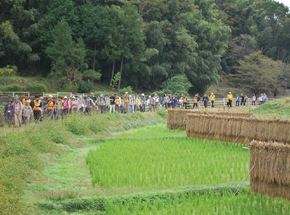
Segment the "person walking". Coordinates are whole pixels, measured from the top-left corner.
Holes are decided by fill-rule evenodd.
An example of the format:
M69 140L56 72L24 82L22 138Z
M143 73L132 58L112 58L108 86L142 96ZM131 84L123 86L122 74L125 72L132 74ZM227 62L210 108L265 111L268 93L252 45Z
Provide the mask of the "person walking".
M113 93L111 93L110 100L110 113L114 113L115 111L115 95L114 97Z
M146 100L145 96L142 92L141 100L141 104L142 104L141 108L143 113L145 112Z
M19 101L19 97L17 96L15 96L15 100L13 104L14 111L13 112L14 116L14 120L15 128L18 128L20 126L21 128L22 114L23 104Z
M159 105L160 110L162 110L162 106L164 105L164 99L161 95Z
M255 106L256 104L256 97L254 93L252 96L252 106Z
M25 125L26 127L29 123L30 119L32 116L33 112L29 102L29 100L27 100L25 106L23 108L23 117Z
M151 112L151 96L149 96L147 101L148 111Z
M267 97L266 93L264 93L263 98L263 103L266 103L268 101L268 97Z
M215 96L212 92L210 97L211 103L211 108L214 108Z
M181 110L182 108L183 110L183 98L184 97L180 96L177 102Z
M197 108L198 108L200 104L199 104L201 99L198 93L197 94Z
M230 91L228 96L229 98L229 102L231 108L232 106L232 104L233 96L231 92Z
M155 111L155 101L154 97L151 97L150 95L150 101L151 111Z
M121 113L120 102L120 100L118 96L116 94L115 97L115 107L118 111L118 113Z
M47 102L46 111L49 118L53 119L53 113L55 104L52 98L52 95L49 95Z
M106 99L105 99L103 94L101 94L100 99L100 103L99 101L100 105L100 113L103 114L101 113L106 113Z
M183 100L183 108L186 109L187 109L187 98L185 94L184 93Z
M134 112L133 107L134 109L134 100L132 96L133 95L129 95L129 113L133 113Z
M164 102L166 110L168 109L169 103L169 96L167 92L164 97Z
M226 101L227 107L231 108L230 107L230 104L229 95L227 95Z
M243 105L243 103L245 108L245 95L244 97L243 93L241 93L241 108Z
M123 99L121 95L119 98L120 102L121 113L124 114L124 107L125 103L124 102L124 97Z
M13 122L14 109L13 106L12 101L10 98L8 102L5 106L4 111L5 119L7 123L9 128L10 128Z
M178 102L176 97L174 95L173 97L173 101L172 99L173 104L173 108L176 109L177 105L177 101Z
M209 99L208 95L205 93L203 99L204 104L204 108L207 108L208 103Z
M126 92L124 98L124 113L128 113L129 109L129 97L128 92Z
M193 99L193 110L195 107L198 108L198 99L197 94L196 94Z
M239 107L240 98L238 94L237 93L236 100L236 107Z
M263 102L263 95L261 93L258 99L259 100L259 104L260 106Z
M60 120L62 118L63 110L63 101L61 97L59 97L57 102L56 103L56 108L55 106L56 111L56 115L55 119L58 120Z
M34 115L34 119L36 122L40 121L41 113L41 109L42 111L41 106L41 100L40 100L38 95L35 96L33 111Z
M248 98L246 94L245 97L245 106L247 106Z
M137 93L135 93L134 98L134 110L135 112L140 110L140 106L141 102L140 98Z
M77 111L78 107L78 100L74 97L72 97L72 114L73 114Z
M157 93L155 93L154 97L153 97L155 102L154 107L154 112L156 112L157 106L158 106L160 102L159 95L158 97Z
M172 102L173 98L170 93L169 96L168 108L173 108L173 103Z
M27 99L29 101L29 105L31 105L31 99L29 99L28 95L25 95L25 98L22 99L22 103L24 107L26 104Z
M67 96L65 96L63 100L63 111L64 115L68 114L69 105Z

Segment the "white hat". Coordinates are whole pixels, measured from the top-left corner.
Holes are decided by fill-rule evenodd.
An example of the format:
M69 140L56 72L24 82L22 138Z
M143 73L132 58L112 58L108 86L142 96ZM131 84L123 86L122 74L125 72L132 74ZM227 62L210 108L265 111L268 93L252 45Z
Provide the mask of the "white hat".
M64 99L67 99L67 96L65 96Z
M148 97L151 98L151 96Z
M52 98L52 95L49 95L49 98Z
M29 100L24 101L27 103L25 104L29 104Z
M142 93L142 96L144 96L144 93Z
M213 94L212 92L211 94Z
M124 93L127 94L128 94L128 92Z

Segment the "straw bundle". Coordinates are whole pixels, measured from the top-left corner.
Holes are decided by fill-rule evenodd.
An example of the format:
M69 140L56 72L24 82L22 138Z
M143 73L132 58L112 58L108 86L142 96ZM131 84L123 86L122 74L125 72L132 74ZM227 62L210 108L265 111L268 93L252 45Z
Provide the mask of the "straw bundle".
M251 191L267 195L274 197L281 197L286 198L290 201L290 145L286 145L282 143L269 143L253 141L249 144L251 156L250 157L250 167L255 166L250 175L250 183Z
M289 135L290 127L290 121L284 120L269 120L249 118L236 117L213 115L204 115L192 113L188 113L187 116L186 125L187 133L188 137L205 138L208 133L213 129L208 139L227 141L232 142L239 136L236 142L241 143L247 143L253 140L258 140L260 139L267 142L271 139L277 142L282 142L290 144L290 139Z
M168 109L167 122L167 128L170 129L178 129L185 131L186 129L187 114L190 113L192 113L202 115L211 115L226 116L230 116L248 118L252 118L253 114L254 113L241 113L221 112L211 112L188 109Z

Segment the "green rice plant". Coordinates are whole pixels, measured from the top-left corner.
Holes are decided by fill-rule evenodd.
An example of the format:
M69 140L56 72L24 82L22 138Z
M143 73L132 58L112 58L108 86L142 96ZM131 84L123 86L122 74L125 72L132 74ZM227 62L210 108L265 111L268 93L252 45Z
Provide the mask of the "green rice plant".
M249 152L242 149L242 145L235 145L231 148L229 143L220 143L217 141L203 141L191 138L186 138L172 137L170 138L132 139L107 140L104 144L99 145L96 150L91 150L87 157L87 162L91 173L93 177L93 185L109 188L119 187L122 188L137 187L149 189L158 189L175 188L187 186L201 186L205 185L209 186L221 184L236 184L243 180L247 173L249 168Z
M180 214L230 214L228 215L237 214L249 214L253 215L268 214L272 214L283 215L290 214L290 205L288 201L284 199L278 198L275 199L265 196L261 200L261 196L256 194L252 194L248 191L244 191L239 194L232 199L234 193L230 192L225 192L221 195L211 192L204 195L197 195L194 200L188 196L181 196L181 198L176 197L172 199L167 197L167 201L160 205L160 199L149 204L148 200L144 201L139 201L138 204L133 205L134 210L127 210L126 208L119 204L112 205L114 214ZM200 204L195 204L197 198ZM247 201L243 201L243 199L247 199ZM111 214L109 213L105 210L107 214Z

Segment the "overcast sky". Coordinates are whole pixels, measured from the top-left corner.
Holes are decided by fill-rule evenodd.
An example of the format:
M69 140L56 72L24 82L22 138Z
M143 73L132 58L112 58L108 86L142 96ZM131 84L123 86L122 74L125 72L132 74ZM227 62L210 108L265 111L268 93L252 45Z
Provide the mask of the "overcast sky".
M282 3L290 8L290 0L275 0Z

